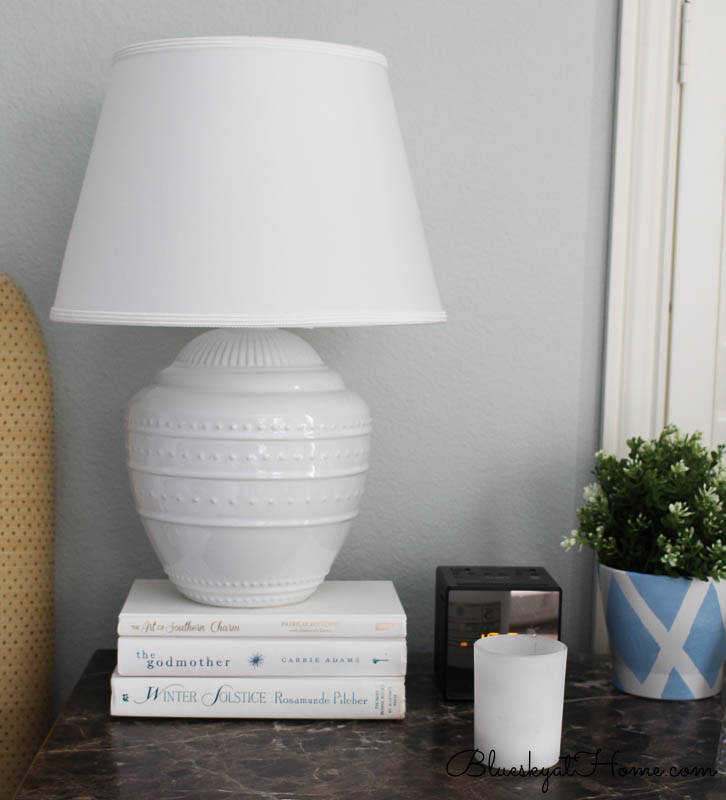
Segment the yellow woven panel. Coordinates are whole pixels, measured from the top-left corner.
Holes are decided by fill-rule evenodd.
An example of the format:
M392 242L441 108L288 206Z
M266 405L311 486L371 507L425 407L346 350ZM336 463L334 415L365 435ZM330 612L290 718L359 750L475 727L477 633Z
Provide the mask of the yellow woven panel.
M6 276L0 274L0 800L12 797L50 725L53 664L53 520L52 401L49 369L41 332L33 310L21 290Z

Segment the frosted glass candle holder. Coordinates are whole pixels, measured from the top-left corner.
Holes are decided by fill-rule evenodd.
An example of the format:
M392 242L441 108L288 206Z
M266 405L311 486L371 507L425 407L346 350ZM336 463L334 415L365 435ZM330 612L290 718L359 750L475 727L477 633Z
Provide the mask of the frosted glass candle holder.
M475 695L474 708L475 746L483 755L483 761L495 767L524 769L549 767L559 761L562 723L567 646L553 639L528 635L498 635L480 639L474 646Z

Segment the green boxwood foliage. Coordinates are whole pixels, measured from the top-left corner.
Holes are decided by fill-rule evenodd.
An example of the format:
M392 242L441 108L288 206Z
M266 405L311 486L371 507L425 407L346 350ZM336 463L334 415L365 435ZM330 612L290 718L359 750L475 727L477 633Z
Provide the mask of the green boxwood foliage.
M584 489L585 504L578 510L579 529L564 538L561 544L567 549L579 544L591 546L604 565L623 570L652 574L701 579L726 577L726 469L721 461L726 444L709 451L703 444L701 433L681 434L674 425L665 427L658 439L646 441L639 437L628 440L629 457L620 460L601 451L596 454L595 481Z

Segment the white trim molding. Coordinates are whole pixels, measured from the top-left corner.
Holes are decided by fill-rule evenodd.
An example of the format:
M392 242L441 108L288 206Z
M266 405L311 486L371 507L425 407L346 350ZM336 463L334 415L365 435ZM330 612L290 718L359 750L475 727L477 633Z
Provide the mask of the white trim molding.
M623 454L626 439L634 435L656 436L666 420L666 411L675 200L677 171L680 99L679 71L682 0L621 0L611 221L608 304L601 443L605 451ZM596 586L593 643L594 652L607 652L607 641L600 599Z
M665 422L669 331L669 309L671 292L680 97L679 72L681 0L622 0L611 221L608 310L603 406L602 445L607 452L623 452L626 439L633 435L656 436Z
M677 196L675 214L674 256L668 404L668 419L687 431L701 430L706 442L713 445L726 439L726 398L724 394L726 357L726 317L723 304L724 245L726 173L726 5L723 0L693 0L687 4L685 60L688 66L682 84Z

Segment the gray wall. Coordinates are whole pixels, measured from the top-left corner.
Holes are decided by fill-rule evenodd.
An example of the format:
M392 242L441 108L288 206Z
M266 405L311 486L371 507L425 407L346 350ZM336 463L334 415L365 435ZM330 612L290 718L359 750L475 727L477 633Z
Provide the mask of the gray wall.
M218 34L274 35L339 41L380 50L389 57L392 82L441 292L450 320L447 325L316 331L303 334L371 405L375 424L373 463L362 512L332 572L334 578L393 578L408 611L412 649L432 646L434 567L454 563L542 564L565 588L564 639L574 648L589 647L592 567L586 555L563 554L557 543L571 528L598 438L617 7L615 0L46 0L3 0L0 44L2 103L0 153L0 266L25 288L43 321L55 381L57 462L56 582L58 698L65 697L94 648L114 646L116 614L133 578L161 574L132 506L124 463L123 416L125 401L171 359L191 335L186 330L74 326L48 323L48 315L114 49L133 42L164 37Z

